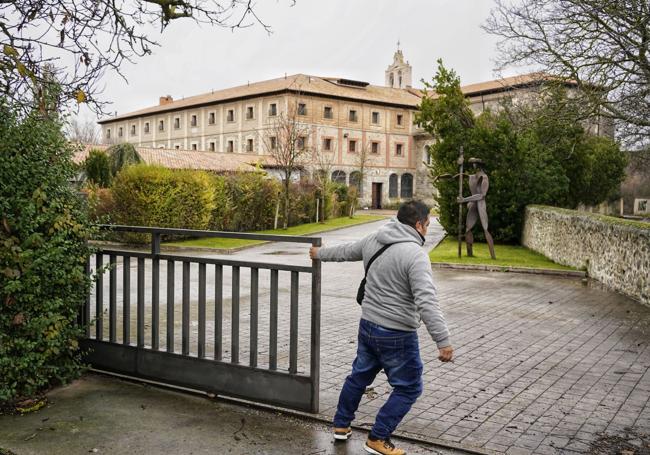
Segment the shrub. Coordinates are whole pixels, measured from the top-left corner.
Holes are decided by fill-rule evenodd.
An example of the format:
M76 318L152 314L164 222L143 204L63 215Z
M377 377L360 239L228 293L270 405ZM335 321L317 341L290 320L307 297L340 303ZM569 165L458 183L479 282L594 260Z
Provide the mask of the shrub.
M92 183L99 185L99 187L105 188L110 186L112 176L109 159L108 155L104 151L92 149L90 152L84 163L84 169L88 180Z
M115 209L115 201L114 203L112 192L110 188L101 188L96 185L88 184L80 191L87 197L88 214L91 222L101 224L110 224L114 215Z
M135 148L131 143L123 143L121 144L117 144L112 146L107 149L107 153L110 158L110 167L112 176L117 175L124 167L135 164L141 163L142 161Z
M0 249L0 402L33 395L52 385L66 382L78 376L82 369L77 339L83 332L76 322L77 314L90 289L90 281L85 272L85 265L91 253L86 243L90 233L81 200L68 184L74 174L70 146L62 133L60 121L33 112L20 117L0 101L0 241L2 245Z
M213 188L215 200L215 207L212 213L211 229L230 231L254 231L272 228L274 220L277 201L279 200L280 182L274 179L269 179L264 172L253 172L247 173L239 172L224 176L214 176L213 181Z
M348 193L348 187L344 184L336 183L332 185L332 189L334 198L332 214L333 217L347 216L349 214Z
M208 229L212 212L214 208L214 193L211 175L201 171L178 171L161 167L138 164L123 169L114 180L112 191L115 207L114 220L117 224L194 229ZM140 235L128 235L125 240L144 243L148 237Z
M290 185L290 193L289 216L288 225L293 226L307 223L314 222L316 217L316 187L311 183L301 182Z

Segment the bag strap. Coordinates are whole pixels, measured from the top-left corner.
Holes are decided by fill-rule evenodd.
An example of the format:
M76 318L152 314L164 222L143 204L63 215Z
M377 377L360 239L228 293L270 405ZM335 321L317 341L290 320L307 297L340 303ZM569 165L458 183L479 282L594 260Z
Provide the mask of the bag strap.
M367 277L368 270L377 257L378 257L387 249L391 246L395 244L393 243L385 245L376 252L369 261L365 269L365 273L364 277Z

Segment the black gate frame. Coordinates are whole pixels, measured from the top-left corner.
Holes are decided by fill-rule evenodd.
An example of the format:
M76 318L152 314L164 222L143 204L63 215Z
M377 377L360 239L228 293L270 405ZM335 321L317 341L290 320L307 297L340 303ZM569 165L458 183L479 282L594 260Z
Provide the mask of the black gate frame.
M151 234L151 253L106 249L98 249L95 254L97 270L104 265L103 256L109 256L109 266L109 340L104 340L104 316L103 275L98 273L96 287L96 320L90 321L90 294L79 317L86 328L86 336L81 342L86 361L95 369L197 390L314 413L319 411L321 286L321 262L313 259L310 267L301 266L163 254L160 253L161 236L214 237L281 242L304 243L319 247L322 238L313 237L273 235L115 225L100 225L101 230ZM205 357L205 345L206 271L207 265L215 265L215 285L223 287L223 266L232 266L233 312L232 360L228 362L221 360L221 344L215 340L214 359ZM168 295L173 293L174 263L182 263L183 283L182 316L182 353L174 353L173 306L171 317L172 331L167 330L167 347L165 351L159 350L159 313L160 261L168 261ZM289 372L277 371L277 323L278 271L291 271L290 335ZM137 259L137 344L131 344L130 327L130 270L123 275L125 322L122 327L125 343L116 342L117 321L116 316L117 274L115 266L118 257L122 257L128 265L132 257ZM300 273L311 274L311 301L310 368L309 375L297 374L298 346L298 278ZM257 364L258 284L259 269L269 269L271 273L271 316L269 368L260 368ZM251 269L251 310L250 357L248 366L239 362L239 272L242 267ZM199 324L198 356L189 354L189 272L191 263L199 263L199 281L198 302ZM144 318L145 298L144 285L145 259L150 259L152 264L151 286L152 332L151 347L146 347L144 337ZM220 315L222 295L215 294L215 323ZM95 323L95 338L90 337L90 323ZM90 262L86 271L90 275Z

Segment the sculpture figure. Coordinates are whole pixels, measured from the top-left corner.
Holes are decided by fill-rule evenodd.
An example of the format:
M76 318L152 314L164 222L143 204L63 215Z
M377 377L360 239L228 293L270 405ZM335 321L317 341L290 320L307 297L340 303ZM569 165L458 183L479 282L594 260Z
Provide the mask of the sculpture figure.
M469 162L476 172L469 175L469 185L472 196L464 197L459 196L456 201L460 204L467 203L467 216L465 228L465 235L467 251L467 256L473 256L473 238L472 229L478 220L480 220L492 259L496 259L493 239L488 230L488 218L485 199L489 188L489 180L484 168L484 163L481 159L475 158L470 158Z

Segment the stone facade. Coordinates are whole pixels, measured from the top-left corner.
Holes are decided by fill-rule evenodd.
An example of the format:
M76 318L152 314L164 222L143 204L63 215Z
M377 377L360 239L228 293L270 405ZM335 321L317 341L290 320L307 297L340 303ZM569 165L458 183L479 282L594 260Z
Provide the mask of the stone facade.
M386 86L374 86L362 81L318 77L300 74L226 89L178 100L169 95L160 97L158 105L100 121L104 144L129 142L141 148L199 151L260 157L258 161L268 161L269 155L265 145L269 132L279 117L300 106L298 118L311 132L304 140L305 145L322 156L330 164L332 180L351 185L350 176L357 172L360 150L368 150L368 159L361 191L361 205L371 207L392 206L405 199L417 198L434 205L434 191L426 164L429 160L428 149L435 139L414 124L415 114L425 92L411 87L411 67L399 49L385 72ZM494 108L505 96L525 100L532 95L543 79L537 73L461 87L473 111L478 113L487 108ZM317 171L315 162L306 165L308 172Z
M586 269L588 274L610 288L650 306L650 224L620 220L615 218L556 208L540 206L529 206L526 210L525 223L522 238L523 245L546 256L559 263L573 267Z

